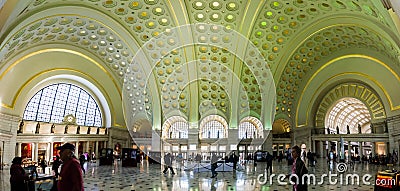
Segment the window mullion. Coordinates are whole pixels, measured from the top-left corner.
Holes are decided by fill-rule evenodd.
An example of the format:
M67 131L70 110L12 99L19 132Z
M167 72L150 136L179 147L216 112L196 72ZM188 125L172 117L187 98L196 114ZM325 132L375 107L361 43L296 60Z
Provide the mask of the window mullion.
M87 119L88 111L87 113L90 100L90 97L88 96L87 100L86 109L84 115L85 116L84 119L84 125L90 126L89 125L88 123L87 125ZM91 125L94 126L94 124Z
M39 110L41 103L41 101L43 94L44 91L42 90L40 94L39 99L37 110L35 118L35 121L39 120L37 119Z
M75 110L75 114L74 114L76 118L78 118L77 114L78 110L78 107L80 102L82 89L80 89L79 92L78 97L78 101L76 103ZM84 124L85 126L85 123Z
M72 88L70 84L69 87L67 95L67 100L69 100L69 96L71 91L71 87ZM63 113L63 116L67 115L66 114L66 108L68 104L68 101L65 105ZM74 117L76 117L75 115Z
M55 94L53 98L53 103L51 107L50 113L50 117L49 122L53 121L52 120L53 114L53 109L56 102L56 98L58 93L59 84L58 84L56 89Z

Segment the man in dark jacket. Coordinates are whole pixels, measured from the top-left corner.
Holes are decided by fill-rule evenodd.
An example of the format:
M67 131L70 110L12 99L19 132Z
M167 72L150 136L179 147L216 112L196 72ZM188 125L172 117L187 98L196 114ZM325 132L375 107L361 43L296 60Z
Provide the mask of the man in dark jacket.
M171 173L171 174L175 174L173 169L172 166L172 158L170 153L167 153L164 157L165 168L163 172L165 175L168 169L170 169Z
M294 183L293 187L293 191L307 191L307 180L303 180L303 175L304 175L308 173L308 171L303 161L302 161L300 157L301 151L300 147L296 146L292 147L292 156L294 161L292 167L292 172L291 179L290 181Z
M210 178L214 178L216 177L218 173L216 173L217 164L218 160L218 158L215 153L213 153L211 159L211 167L212 177Z
M268 170L271 176L272 172L272 167L273 157L268 151L266 158L267 165L266 166L266 170L268 174Z
M234 163L233 164L233 171L236 171L237 165L237 163L239 160L238 156L234 153L236 152L233 152L230 157L230 162Z
M84 191L83 181L82 170L79 162L74 153L75 149L74 145L69 143L65 143L65 144L56 148L61 151L60 152L60 160L61 158L63 164L61 168L61 171L59 175L57 185L58 183L58 191Z

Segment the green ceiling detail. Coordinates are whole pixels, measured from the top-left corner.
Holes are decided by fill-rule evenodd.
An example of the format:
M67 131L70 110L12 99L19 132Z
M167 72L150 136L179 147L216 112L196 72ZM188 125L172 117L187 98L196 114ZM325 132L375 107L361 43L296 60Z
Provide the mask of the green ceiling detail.
M283 74L277 74L280 79L275 79L277 95L277 111L292 115L299 89L313 71L325 61L327 57L339 51L350 50L355 48L372 50L395 61L399 53L398 46L371 29L361 26L334 26L315 33L299 45L289 46L304 29L312 33L319 29L308 28L312 23L322 22L323 18L334 15L359 15L392 28L386 19L374 5L373 0L299 0L287 1L281 0L265 1L259 10L248 10L248 3L260 3L256 1L216 0L203 1L197 0L183 0L182 4L187 12L188 24L199 23L217 24L241 32L248 26L253 26L248 37L264 56L269 66L260 66L262 62L250 63L260 68L270 68L274 74L284 64ZM239 110L248 107L253 114L261 115L262 105L260 86L255 77L260 74L252 73L245 63L223 47L209 45L217 42L224 44L228 47L233 44L229 36L205 35L204 39L195 39L202 44L192 45L193 57L189 61L187 47L171 50L172 45L179 42L179 37L172 38L168 41L145 44L176 26L176 11L169 0L89 0L85 1L69 0L35 0L20 16L32 14L48 8L61 7L65 5L80 6L97 11L109 16L122 25L139 45L144 45L143 50L154 63L151 69L160 97L162 113L167 114L177 109L187 115L194 103L210 103L223 113L229 122L232 115L231 104L239 104ZM90 18L75 16L49 16L25 26L14 34L0 50L1 62L5 62L22 51L40 44L67 44L89 51L104 61L109 69L116 75L122 84L124 80L136 80L140 79L123 79L134 53L122 39L112 30ZM232 83L236 82L235 76L239 79L245 90L238 95L239 100L233 100L228 96L232 94ZM195 85L188 83L189 66L192 61L196 64L198 78L207 80L197 80ZM131 85L139 95L149 91L145 84ZM145 109L152 115L152 96L146 93L146 100L139 100L151 107ZM243 23L243 18L256 15L254 23ZM193 91L197 91L197 101L191 100ZM141 70L139 65L135 65L136 73L140 75ZM139 109L138 103L133 106ZM159 61L157 56L152 55L161 55Z
M339 26L325 29L315 34L310 38L298 47L298 49L294 52L285 68L277 85L277 110L283 112L293 113L294 107L300 86L305 83L309 76L325 62L327 57L339 51L343 54L350 53L356 49L359 49L373 51L386 57L392 59L394 63L398 62L396 56L399 55L399 49L394 47L396 46L373 31L369 29L356 26Z
M258 115L259 116L254 116L254 113L253 116L258 118L261 114L262 105L262 100L258 82L257 81L250 69L245 65L242 66L241 82L242 82L245 89L240 96L240 103L241 107L247 107ZM259 66L260 68L263 66Z

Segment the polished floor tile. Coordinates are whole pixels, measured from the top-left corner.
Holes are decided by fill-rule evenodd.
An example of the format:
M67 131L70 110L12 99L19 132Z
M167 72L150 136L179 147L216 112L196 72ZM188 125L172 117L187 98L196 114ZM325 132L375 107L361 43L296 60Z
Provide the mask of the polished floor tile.
M257 167L251 162L244 166L244 169L236 172L219 172L217 178L211 178L211 172L205 172L195 173L192 171L186 171L175 169L175 175L169 173L163 174L160 165L148 164L147 162L139 163L137 167L122 167L120 161L116 161L112 166L98 166L98 163L85 163L86 173L84 176L84 182L85 190L90 191L105 191L120 190L129 191L133 190L140 191L144 190L163 191L177 191L218 190L247 191L258 190L263 191L286 190L293 190L290 184L285 185L282 183L289 183L287 178L280 183L278 181L278 174L287 175L291 169L285 162L279 163L275 161L273 164L273 177L267 181L263 177L267 177L265 173L265 163L258 163ZM352 167L348 167L346 172L340 177L335 166L328 165L324 160L319 159L316 167L309 167L309 173L315 175L316 179L316 183L308 186L308 190L325 191L368 191L373 190L374 177L377 171L388 169L389 167L368 164L357 163ZM9 190L9 170L3 170L1 174L0 186L1 190ZM349 174L356 175L360 177L359 183L347 184L345 176ZM48 190L51 186L51 182L45 182L37 183L36 187L40 186L44 190ZM371 185L366 185L361 178L366 175L371 175L371 178L365 183L371 183ZM323 183L320 176L331 173L331 182L329 182L329 177L325 177ZM391 168L400 169L396 166ZM337 173L337 177L333 176Z

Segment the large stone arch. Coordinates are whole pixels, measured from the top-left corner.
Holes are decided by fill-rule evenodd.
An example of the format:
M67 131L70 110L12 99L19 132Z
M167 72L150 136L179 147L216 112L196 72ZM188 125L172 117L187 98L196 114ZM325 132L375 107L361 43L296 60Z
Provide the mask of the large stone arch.
M325 123L326 114L332 106L336 101L346 97L351 97L356 98L365 104L369 110L371 115L372 120L386 118L386 114L384 106L379 96L372 88L367 85L360 83L355 82L351 83L344 83L340 84L333 88L327 93L325 95L322 99L320 103L318 104L318 108L315 115L315 127L323 127Z
M345 55L329 61L322 66L316 71L312 75L302 88L302 91L299 95L299 99L297 103L296 116L296 127L313 126L317 107L316 103L320 103L321 97L327 93L327 87L332 87L345 81L356 82L356 81L364 83L373 89L379 97L386 110L386 114L389 110L392 114L399 111L399 99L395 90L400 88L399 84L397 83L400 79L393 69L389 68L385 62L369 56L355 54L351 55Z

